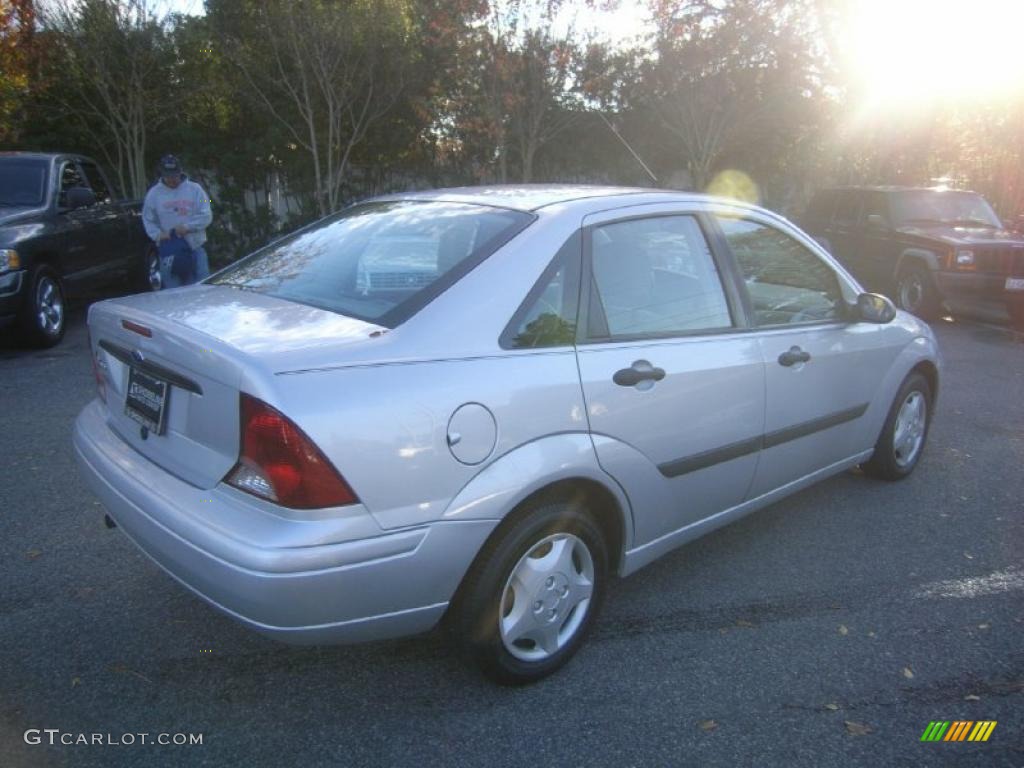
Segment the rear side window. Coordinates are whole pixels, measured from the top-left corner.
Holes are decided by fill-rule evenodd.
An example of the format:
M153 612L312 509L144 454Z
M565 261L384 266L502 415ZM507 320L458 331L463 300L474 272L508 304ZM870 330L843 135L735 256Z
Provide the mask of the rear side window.
M42 205L46 201L47 165L44 161L29 158L15 158L0 158L0 205L9 207Z
M735 256L753 305L758 326L767 326L797 323L827 322L841 320L843 311L842 294L838 280L832 269L812 252L788 235L770 226L750 220L728 217L716 217L730 248Z
M860 216L861 196L857 190L839 190L837 193L836 208L833 223L838 226L852 227L856 225Z
M362 204L322 220L262 250L217 274L207 282L250 290L393 327L411 316L534 220L532 214L477 205L438 202L396 201Z
M501 346L510 349L522 349L568 346L575 344L578 302L580 287L579 270L581 251L581 238L578 232L565 243L512 320L501 339Z
M830 190L825 190L816 194L808 208L805 215L806 219L816 224L827 224L831 219L835 206L836 196L834 191Z

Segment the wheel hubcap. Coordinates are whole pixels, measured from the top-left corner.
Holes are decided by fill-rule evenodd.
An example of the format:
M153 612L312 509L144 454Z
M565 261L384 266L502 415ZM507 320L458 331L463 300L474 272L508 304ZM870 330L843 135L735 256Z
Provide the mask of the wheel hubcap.
M914 462L920 452L923 443L927 417L927 406L926 401L922 393L918 391L912 391L905 399L897 415L893 440L893 448L896 464L902 468L906 468Z
M536 543L517 563L504 587L499 618L499 632L505 648L515 657L525 661L539 661L548 658L569 643L578 631L588 612L593 592L594 566L590 551L581 539L572 534L558 533L547 537Z
M903 308L910 311L917 309L921 302L924 292L924 288L920 276L916 274L911 274L904 277L900 284L900 302Z
M58 333L62 327L64 314L63 300L58 286L50 277L41 277L37 287L37 302L39 327L50 336Z

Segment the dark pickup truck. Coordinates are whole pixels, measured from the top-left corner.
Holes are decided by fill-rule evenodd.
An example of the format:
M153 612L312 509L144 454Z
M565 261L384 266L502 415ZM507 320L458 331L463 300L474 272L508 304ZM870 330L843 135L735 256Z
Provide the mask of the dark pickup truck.
M1024 236L1007 231L983 196L976 193L939 188L879 187L849 187L823 190L816 195L801 222L803 228L825 246L869 289L889 294L900 307L928 320L939 315L944 305L993 315L1008 310L1012 318L1016 306L1024 299Z
M156 261L154 252L141 224L141 202L115 200L112 186L97 163L80 155L4 152L0 154L0 326L16 322L21 339L32 346L47 347L58 343L64 335L67 299L85 294L117 281L128 280L134 289L147 290Z

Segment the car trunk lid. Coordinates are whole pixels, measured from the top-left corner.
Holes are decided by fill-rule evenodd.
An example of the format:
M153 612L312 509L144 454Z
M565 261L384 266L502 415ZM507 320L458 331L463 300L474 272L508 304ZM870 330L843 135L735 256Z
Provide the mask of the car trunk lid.
M93 351L107 381L106 394L109 426L136 450L172 474L200 488L212 488L232 469L239 455L239 391L261 395L274 375L276 355L342 346L369 338L380 327L330 312L259 294L225 287L201 286L182 290L128 297L97 303L90 309L89 322ZM163 432L145 426L128 413L127 392L135 369L136 403L154 379L165 384Z

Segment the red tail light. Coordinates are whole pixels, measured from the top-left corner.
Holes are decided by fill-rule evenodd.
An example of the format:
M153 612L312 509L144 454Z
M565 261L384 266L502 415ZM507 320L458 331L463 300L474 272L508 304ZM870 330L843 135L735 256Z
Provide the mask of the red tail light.
M254 495L287 507L305 509L349 505L359 501L352 490L315 444L293 423L278 411L260 400L243 393L240 397L241 445L238 462L225 479L228 484Z

